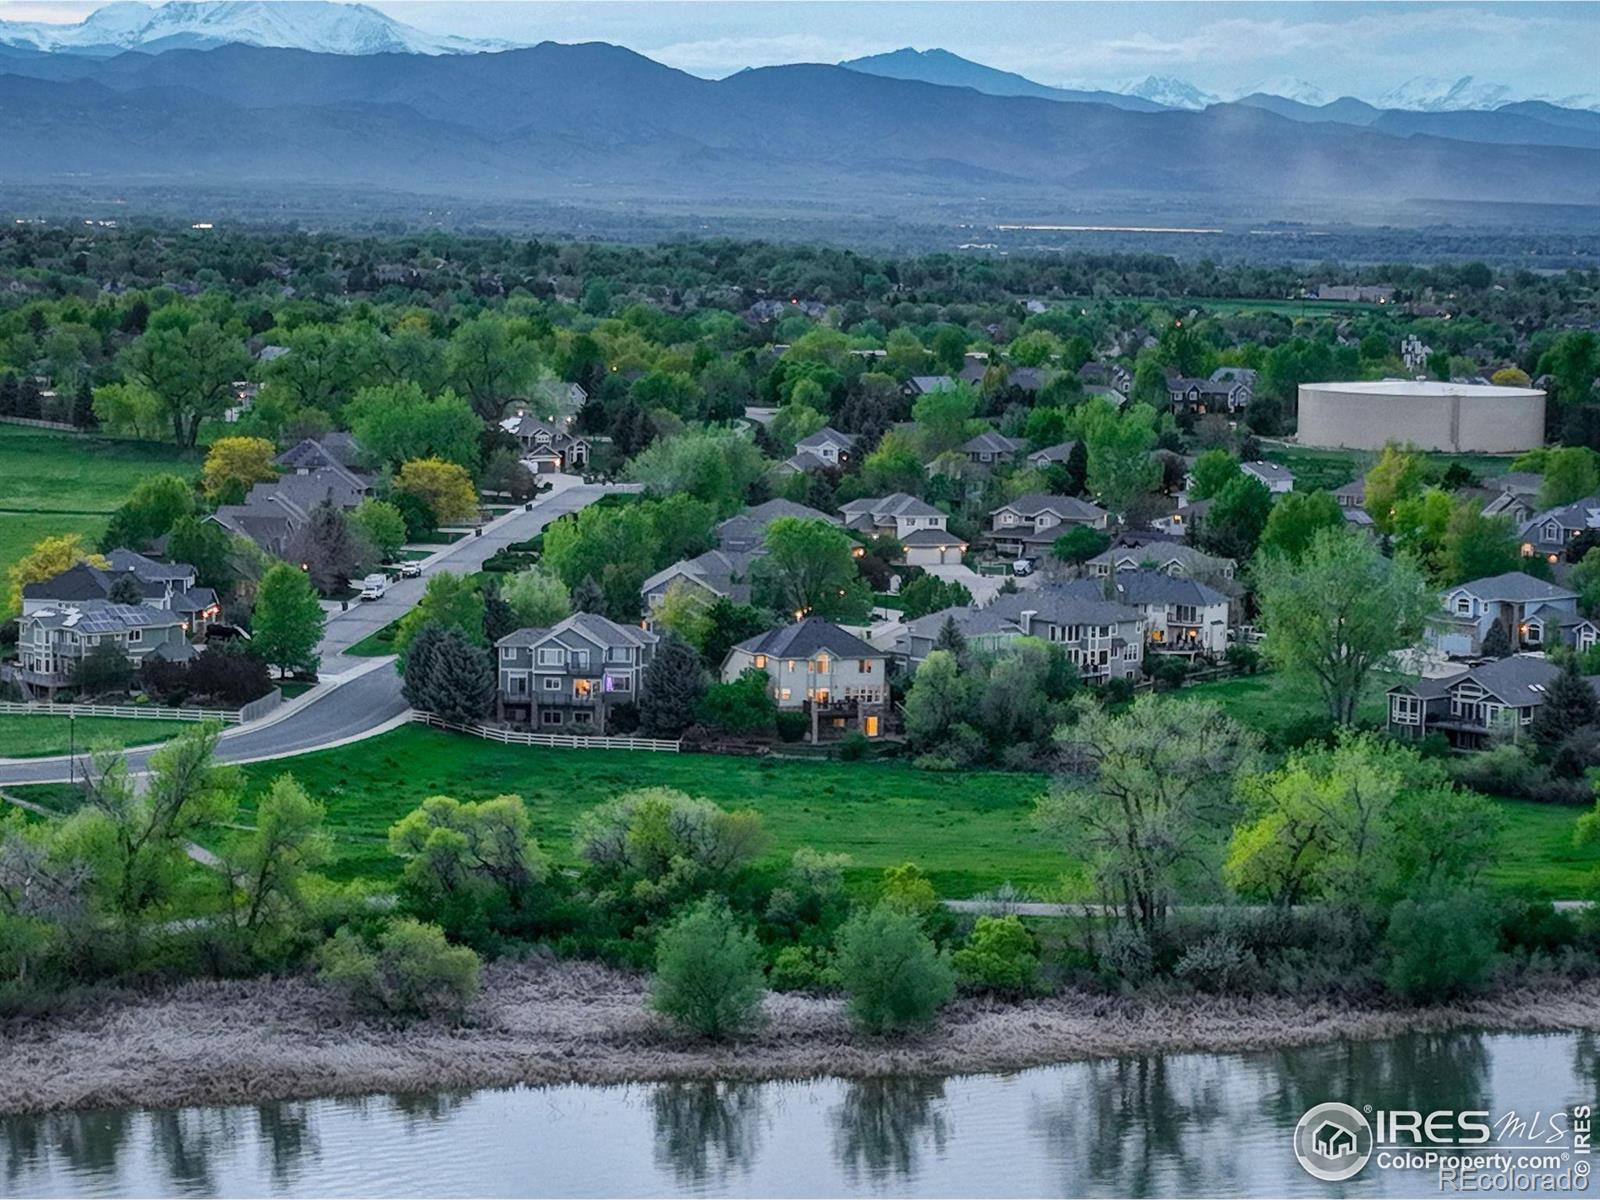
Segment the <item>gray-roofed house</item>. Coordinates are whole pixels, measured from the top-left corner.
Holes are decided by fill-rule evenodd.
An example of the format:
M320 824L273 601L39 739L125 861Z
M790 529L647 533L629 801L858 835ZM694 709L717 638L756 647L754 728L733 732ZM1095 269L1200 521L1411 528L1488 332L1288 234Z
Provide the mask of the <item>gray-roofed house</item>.
M1230 609L1230 597L1194 579L1157 570L1137 569L1117 572L1111 583L1117 601L1136 609L1142 615L1150 648L1158 652L1193 657L1200 655L1219 656L1226 652Z
M1427 677L1389 689L1387 729L1393 736L1418 739L1435 732L1442 733L1453 747L1464 751L1489 748L1506 738L1519 739L1527 730L1561 668L1541 655L1512 655L1446 676ZM1591 688L1597 680L1588 678Z
M370 479L361 473L362 449L353 434L343 431L332 431L316 439L307 438L275 457L275 463L290 473L305 474L324 468L340 468L360 476L370 484Z
M1119 573L1149 568L1174 577L1196 578L1205 581L1232 580L1237 572L1234 559L1210 555L1186 543L1152 540L1136 545L1116 545L1087 561L1085 565L1089 576L1103 578L1115 571Z
M853 728L872 738L885 732L888 699L887 660L884 654L855 635L821 618L811 617L797 623L760 633L731 647L721 666L720 677L730 683L752 668L762 671L769 677L769 691L780 711L802 711L811 715L811 740L839 735Z
M1541 474L1529 472L1511 472L1484 480L1484 489L1488 493L1482 509L1483 516L1510 516L1518 525L1531 519L1538 509L1538 497L1545 479Z
M196 569L188 564L163 563L121 547L106 554L106 569L88 562L78 563L49 580L23 586L21 611L25 614L40 608L87 601L109 600L118 579L129 579L140 590L142 606L177 614L192 633L221 611L214 590L196 586Z
M1114 361L1086 362L1077 372L1077 377L1087 390L1092 387L1103 387L1111 389L1125 397L1130 393L1132 382L1132 372L1127 366Z
M996 615L1014 622L1023 636L1035 637L1062 646L1084 680L1100 684L1112 678L1133 678L1138 676L1146 642L1143 618L1133 606L1106 600L1097 585L1089 581L1078 581L1074 584L1047 586L1013 594L1001 594L987 607Z
M1286 467L1280 464L1262 461L1253 461L1240 464L1240 471L1264 484L1274 496L1286 494L1293 490L1295 479L1293 473Z
M1546 649L1561 643L1584 651L1595 644L1600 635L1595 623L1579 614L1577 592L1520 572L1510 572L1457 585L1443 594L1443 612L1430 621L1426 636L1430 645L1447 656L1468 658L1480 656L1484 639L1497 624L1505 632L1511 652Z
M1519 528L1523 556L1544 556L1552 565L1562 558L1570 542L1586 530L1600 529L1600 495L1586 497L1570 503L1541 511L1524 521Z
M896 634L894 648L895 655L914 671L932 651L947 622L953 621L965 640L968 651L985 654L996 653L1022 636L1020 628L1016 623L988 607L958 606L927 614L904 623Z
M577 613L548 628L522 628L497 641L498 709L501 719L541 731L583 734L606 732L615 706L636 703L642 674L652 657L659 635L636 626L622 625L595 614Z
M1043 468L1053 465L1064 465L1070 457L1076 445L1075 441L1066 441L1029 453L1026 457L1026 462L1033 467Z
M345 511L354 510L371 492L370 478L347 468L334 464L307 467L274 480L254 484L241 504L219 506L206 520L217 524L234 534L248 538L269 554L280 556L286 553L292 537L306 522L312 510L325 501Z
M1216 413L1232 413L1248 405L1253 395L1253 387L1236 381L1218 381L1172 375L1167 381L1168 402L1173 411L1199 414Z
M1004 504L991 512L991 540L1001 554L1040 555L1063 534L1074 527L1106 529L1111 515L1097 506L1079 498L1031 493Z
M1258 380L1258 371L1251 368L1232 366L1224 366L1216 369L1211 373L1210 380L1214 383L1237 385L1244 389L1240 402L1240 406L1248 405L1253 398L1253 392Z
M27 690L43 689L52 700L57 689L71 684L77 664L101 644L114 643L136 668L149 656L158 655L185 661L196 653L187 641L184 617L174 612L143 606L116 604L107 600L93 599L40 606L19 617L18 662L8 675Z
M716 534L720 549L735 553L748 553L760 550L763 546L766 529L775 520L787 517L808 520L819 520L832 524L839 524L838 517L787 499L776 498L745 509L717 525Z
M819 470L841 470L852 460L857 440L856 436L826 426L816 432L796 442L795 453L781 465L790 472L809 472Z
M1330 493L1343 510L1364 509L1366 498L1366 485L1364 476L1358 478L1334 490Z
M911 377L903 386L904 394L913 399L924 395L954 389L957 385L957 380L948 375L924 375Z
M590 444L587 439L544 422L531 415L522 415L505 419L501 424L522 446L525 459L531 462L537 473L575 473L581 471L589 462Z
M984 467L1013 463L1028 444L1023 440L1009 437L992 430L987 430L974 436L960 446L957 452L965 457L967 464Z
M1005 386L1016 389L1035 395L1056 378L1059 372L1052 367L1012 367L1007 370Z
M681 560L648 577L641 586L641 596L648 624L654 620L655 614L673 586L679 584L701 594L708 603L724 597L735 603L748 603L751 595L751 565L760 555L756 552L735 552L713 549L691 559Z
M861 498L842 504L839 509L847 528L875 535L886 534L902 540L914 531L926 529L945 530L948 514L928 503L907 493L894 493L886 496Z

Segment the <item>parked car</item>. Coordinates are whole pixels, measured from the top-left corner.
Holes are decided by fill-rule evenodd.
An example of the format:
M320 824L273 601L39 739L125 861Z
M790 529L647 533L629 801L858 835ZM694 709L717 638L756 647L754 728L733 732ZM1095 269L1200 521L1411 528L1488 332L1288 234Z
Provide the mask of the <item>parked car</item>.
M1012 563L1012 573L1016 576L1023 576L1030 575L1034 569L1034 565L1032 560L1027 558L1019 558Z
M414 561L399 563L394 569L400 578L418 578L422 573L422 564Z
M386 593L389 582L388 576L382 573L375 573L367 576L362 582L359 597L361 601L370 601L380 599Z

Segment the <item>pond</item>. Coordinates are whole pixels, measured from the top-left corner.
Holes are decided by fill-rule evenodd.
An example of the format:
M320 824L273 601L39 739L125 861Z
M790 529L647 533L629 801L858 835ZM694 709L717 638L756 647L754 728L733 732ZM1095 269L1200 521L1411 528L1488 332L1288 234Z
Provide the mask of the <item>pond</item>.
M1078 1062L1002 1075L510 1088L457 1094L321 1099L236 1107L84 1112L0 1119L0 1194L31 1196L352 1196L919 1195L950 1196L1169 1195L1362 1196L1437 1194L1436 1172L1367 1166L1348 1183L1321 1183L1301 1169L1290 1144L1295 1125L1309 1106L1334 1099L1372 1110L1480 1110L1497 1122L1510 1110L1529 1123L1516 1152L1541 1144L1551 1116L1594 1103L1600 1087L1600 1036L1453 1033L1235 1055L1188 1054ZM1579 1172L1582 1194L1597 1194L1585 1155L1560 1160ZM1543 1152L1570 1154L1571 1132Z

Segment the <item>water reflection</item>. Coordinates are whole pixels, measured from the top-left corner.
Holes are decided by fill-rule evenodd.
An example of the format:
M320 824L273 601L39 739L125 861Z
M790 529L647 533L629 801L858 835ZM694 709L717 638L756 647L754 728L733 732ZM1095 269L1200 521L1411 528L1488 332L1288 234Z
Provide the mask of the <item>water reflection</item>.
M139 1114L133 1110L100 1111L59 1113L0 1118L0 1143L6 1150L5 1173L8 1193L15 1194L26 1170L38 1163L53 1160L73 1174L95 1176L114 1174Z
M314 1164L320 1153L320 1140L307 1102L275 1102L261 1105L257 1110L257 1128L259 1139L265 1146L274 1184L286 1188L290 1186L307 1160Z
M831 1116L834 1155L850 1180L894 1175L908 1179L918 1173L922 1154L930 1147L936 1156L943 1154L951 1129L945 1106L945 1082L938 1078L906 1077L881 1077L847 1082L842 1102Z
M655 1159L658 1165L670 1168L678 1183L700 1186L711 1180L723 1184L732 1170L748 1171L756 1161L763 1133L765 1084L705 1082L659 1084L650 1091L650 1105L655 1133Z

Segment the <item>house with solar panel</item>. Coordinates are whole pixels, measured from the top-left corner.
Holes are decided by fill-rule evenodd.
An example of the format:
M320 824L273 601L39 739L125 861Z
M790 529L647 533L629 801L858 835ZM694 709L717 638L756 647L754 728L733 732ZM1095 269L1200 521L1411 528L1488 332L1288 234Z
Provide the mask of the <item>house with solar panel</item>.
M184 615L174 611L102 600L87 600L38 606L19 618L18 661L7 673L28 699L54 699L57 689L72 685L79 664L99 647L109 643L123 653L135 669L154 656L176 662L189 662L200 652L188 641Z

